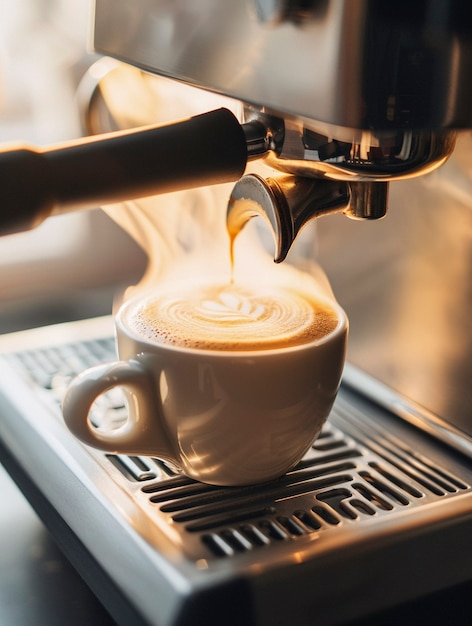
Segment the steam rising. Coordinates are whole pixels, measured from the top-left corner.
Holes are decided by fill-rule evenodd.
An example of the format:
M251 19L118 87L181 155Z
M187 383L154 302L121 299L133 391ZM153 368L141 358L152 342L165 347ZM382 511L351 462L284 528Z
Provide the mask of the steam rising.
M190 281L194 284L211 280L221 284L230 284L232 276L230 262L229 239L226 227L226 208L233 184L227 184L193 190L176 192L106 207L104 211L131 235L147 254L149 260L146 272L139 284L127 290L122 299L127 299L140 291L146 291L164 282ZM100 83L101 94L116 128L169 122L224 106L230 109L241 119L239 104L225 98L168 80L146 75L133 68L123 65L103 77ZM236 239L234 250L234 285L250 284L251 288L284 285L316 295L332 295L329 284L322 270L312 262L308 268L309 273L301 272L286 262L276 266L273 261L274 244L264 224L259 224L256 217ZM303 232L296 243L292 257L303 247ZM310 257L313 257L313 240L307 232L310 248Z

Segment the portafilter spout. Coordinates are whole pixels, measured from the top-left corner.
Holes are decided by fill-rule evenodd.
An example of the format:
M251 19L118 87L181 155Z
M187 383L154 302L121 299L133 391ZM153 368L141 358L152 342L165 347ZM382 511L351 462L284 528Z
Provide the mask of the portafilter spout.
M372 220L384 217L387 211L389 182L419 176L430 172L444 163L453 151L455 143L455 132L449 129L429 130L391 129L377 131L334 127L321 124L316 130L311 122L308 127L303 120L282 119L249 108L246 113L252 123L247 125L246 136L250 130L265 141L246 142L253 148L250 156L258 156L270 167L286 174L280 177L264 179L255 174L247 174L237 182L231 194L227 209L227 228L232 241L250 218L258 215L264 217L270 226L275 240L275 262L284 260L300 230L311 219L340 211L351 218Z
M384 216L387 210L388 182L370 182L325 180L296 176L286 176L265 179L255 174L248 174L240 179L233 188L227 211L227 229L232 241L252 217L259 216L263 217L271 228L275 242L275 262L279 263L285 259L298 233L309 220L332 213L341 212L355 219L378 219Z

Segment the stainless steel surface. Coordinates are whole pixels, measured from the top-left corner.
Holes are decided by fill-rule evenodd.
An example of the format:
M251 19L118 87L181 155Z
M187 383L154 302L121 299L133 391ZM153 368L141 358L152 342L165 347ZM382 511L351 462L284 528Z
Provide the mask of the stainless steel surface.
M321 623L340 623L355 620L466 581L472 577L469 543L471 519L472 466L358 395L343 388L328 425L300 466L281 480L258 487L238 489L210 488L178 475L156 459L108 455L85 447L73 438L63 424L57 402L73 369L82 368L93 359L103 359L106 349L112 349L110 319L64 325L2 337L1 346L4 357L0 360L1 440L11 451L17 463L37 486L120 589L122 598L138 609L139 615L151 624L221 624L230 613L235 624L312 623L314 613ZM116 410L105 402L100 410L104 419Z
M264 4L253 0L203 0L197 3L192 0L95 0L94 45L99 52L121 59L150 71L172 77L264 107L269 111L311 119L349 128L428 128L469 126L472 121L472 94L469 88L471 65L471 33L467 2L436 2L432 0L413 3L406 0L393 3L383 0L331 0L303 3L304 12L299 2L282 3L294 11L283 11L282 19L262 19L256 10Z
M275 241L275 251L274 260L278 263L285 259L298 234L308 221L323 216L341 212L354 219L378 219L384 217L387 209L388 183L374 182L363 182L323 181L305 177L291 176L264 179L256 174L247 174L238 181L232 190L227 209L227 228L233 242L246 223L254 217L260 216L264 218L270 227Z
M460 135L454 156L444 167L427 177L391 185L389 213L385 219L377 222L358 223L335 216L318 221L317 257L326 270L336 295L348 314L351 322L348 359L363 370L466 434L472 435L472 336L470 318L472 305L472 171L470 160L472 141L470 131Z
M326 126L322 122L291 119L286 113L278 117L264 113L264 107L245 106L244 121L266 127L267 153L264 157L265 163L271 167L292 174L337 180L362 181L388 181L414 177L430 172L444 163L453 151L455 142L455 132L450 130L390 130L376 129L364 130Z
M350 196L349 203L346 209L345 214L352 219L361 220L370 220L383 218L387 211L389 184L384 182L351 182L349 185Z
M95 0L94 44L97 50L150 71L236 98L246 104L245 119L257 119L268 128L266 142L256 141L257 148L268 148L263 161L270 167L301 176L314 176L344 180L389 180L427 173L445 162L453 150L455 135L449 129L470 127L472 120L471 92L466 86L472 72L472 30L466 17L466 3L424 1L414 4L379 1L271 2L248 0L239 3L206 0L197 6L189 0L141 0L130 5L123 1ZM283 195L277 194L280 201L271 202L272 225L276 233L276 258L281 261L295 235L289 226L297 221ZM357 218L383 216L385 211L371 211L370 194L357 191L353 196L361 200L352 212ZM264 206L257 211L267 215ZM263 193L265 200L272 194Z
M245 135L248 159L262 158L266 165L283 172L301 176L353 181L386 181L414 177L431 171L443 164L454 150L455 132L448 130L427 130L417 131L396 129L389 131L333 128L316 121L293 120L285 114L279 117L265 113L264 107L242 106L243 131ZM134 78L129 68L113 59L104 57L94 64L83 78L79 91L79 100L84 128L88 133L95 134L110 130L138 124L140 107L136 106L135 121L129 109L117 120L116 112L120 109L117 82L130 83ZM136 82L142 102L149 106L150 94L146 93L142 83ZM115 102L103 95L111 90L115 92ZM154 101L154 108L158 111L158 100Z
M347 362L343 376L344 385L353 389L362 389L364 395L380 406L392 411L403 420L408 423L468 457L472 459L472 439L470 432L466 432L452 422L444 419L413 400L399 394L386 384L370 374Z

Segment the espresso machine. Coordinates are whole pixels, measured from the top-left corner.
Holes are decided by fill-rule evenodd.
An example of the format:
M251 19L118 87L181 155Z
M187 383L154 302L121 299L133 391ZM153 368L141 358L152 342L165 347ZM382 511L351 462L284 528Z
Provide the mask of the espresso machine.
M238 105L239 119L222 110L156 130L145 129L108 138L94 137L77 147L58 149L4 159L8 167L48 173L35 178L34 207L27 191L8 221L8 230L34 225L48 213L194 186L231 182L226 219L240 226L262 215L274 236L274 259L281 264L297 244L299 233L316 218L316 254L350 320L350 342L342 386L327 425L301 463L282 479L255 487L223 488L198 484L159 459L103 453L78 443L63 425L59 399L70 376L95 363L114 358L113 328L109 317L20 332L0 339L1 460L26 494L70 560L119 624L187 625L192 624L361 624L434 622L443 607L451 617L450 597L467 598L472 578L472 460L471 371L472 169L469 163L472 120L472 35L466 1L438 0L386 2L382 0L201 0L94 0L93 50L112 61L112 69L131 66L147 76L159 76L230 99ZM83 160L104 150L126 160L130 144L141 132L145 149L133 148L131 163L140 173L156 143L176 140L162 175L96 176L89 186L83 179ZM99 80L89 93L87 126L89 134L103 131ZM104 420L119 420L127 409L119 397L109 396L98 410ZM62 182L59 196L50 193L56 179ZM197 154L193 162L182 161L182 152Z

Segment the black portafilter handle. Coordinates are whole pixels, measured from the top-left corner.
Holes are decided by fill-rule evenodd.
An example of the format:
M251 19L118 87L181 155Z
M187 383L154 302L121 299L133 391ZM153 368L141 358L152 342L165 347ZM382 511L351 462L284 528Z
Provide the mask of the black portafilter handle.
M35 150L24 146L0 152L0 234L5 235L38 226L48 215L84 208L89 208L142 197L238 180L243 174L248 157L247 140L242 126L228 109L219 109L172 124L87 138L57 147Z

